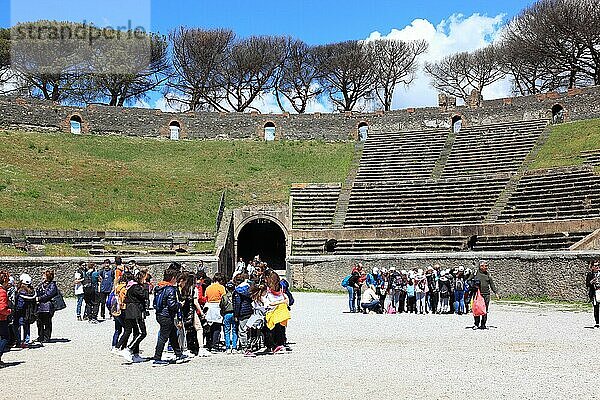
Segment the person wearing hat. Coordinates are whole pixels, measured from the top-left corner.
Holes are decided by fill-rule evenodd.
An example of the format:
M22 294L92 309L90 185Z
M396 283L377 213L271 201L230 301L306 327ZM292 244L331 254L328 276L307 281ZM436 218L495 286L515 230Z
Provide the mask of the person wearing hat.
M486 261L481 261L477 272L474 278L474 280L478 286L480 292L484 299L486 307L486 314L482 316L475 316L474 319L475 326L480 329L487 329L486 323L489 313L490 299L491 292L492 290L498 299L499 297L495 284L492 277L488 271L488 266Z
M27 274L22 274L19 279L19 283L15 295L14 323L18 328L18 334L17 341L21 348L27 348L30 341L30 326L36 319L36 295L35 290L32 285L32 278Z

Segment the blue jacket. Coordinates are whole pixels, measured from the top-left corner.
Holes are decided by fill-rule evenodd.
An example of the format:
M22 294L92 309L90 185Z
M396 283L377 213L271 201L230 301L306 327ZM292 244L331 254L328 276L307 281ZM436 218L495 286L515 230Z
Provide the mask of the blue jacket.
M51 301L58 293L58 289L56 284L53 280L52 282L43 282L36 288L36 293L39 299L38 308L38 312L47 313L54 312L54 308Z
M180 307L177 296L177 287L170 285L165 285L163 286L159 286L155 288L154 307L155 308L157 317L160 316L174 319L177 315Z
M111 269L108 270L104 269L99 272L99 274L102 279L100 286L100 292L103 293L109 293L112 291L113 287L114 280L115 274L113 270Z
M242 283L236 287L232 295L232 299L234 311L234 316L239 319L245 319L249 317L253 314L252 300L249 293L250 286L246 283Z

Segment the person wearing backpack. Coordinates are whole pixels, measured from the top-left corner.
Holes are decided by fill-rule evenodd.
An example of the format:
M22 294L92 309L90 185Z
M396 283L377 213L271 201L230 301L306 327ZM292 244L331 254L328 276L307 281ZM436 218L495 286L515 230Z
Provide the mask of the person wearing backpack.
M125 319L124 309L126 309L125 300L127 289L128 279L131 276L125 276L122 273L118 280L115 281L115 288L109 295L107 301L107 307L113 318L114 322L114 330L112 340L112 344L111 353L118 355L120 351L117 347L120 338L124 331Z
M111 267L110 260L106 259L103 263L103 267L99 273L100 282L99 299L98 299L101 317L104 321L106 318L106 301L108 296L113 289L114 284L115 272Z
M342 286L346 288L348 292L349 300L349 309L350 313L356 313L356 303L355 290L358 284L359 273L355 271L346 276L342 282Z
M147 335L147 331L145 323L146 311L145 302L146 304L146 292L144 285L146 278L146 273L139 271L135 277L131 272L124 272L122 280L128 281L124 302L125 306L124 315L124 331L116 346L120 351L120 355L128 362L138 363L145 360L139 355L139 349L140 343L144 340ZM127 343L133 331L133 338L128 347Z
M88 268L83 277L83 284L85 307L85 314L87 316L90 323L98 323L97 319L99 306L98 303L98 286L99 276L96 270L95 263L88 263Z
M170 268L164 271L163 281L159 282L155 289L154 298L154 308L156 312L156 320L160 326L159 333L154 355L154 365L166 365L170 363L162 359L162 354L165 346L168 341L174 352L176 357L176 362L187 358L183 353L179 345L177 327L175 323L175 319L178 315L180 306L176 286L177 278L179 271Z
M445 314L450 312L449 304L450 292L450 281L448 278L446 270L441 270L440 275L439 284L440 308L440 313Z
M233 313L238 326L239 351L248 351L248 328L247 324L250 317L253 314L252 299L250 295L250 285L248 281L248 275L244 273L236 275L234 282L238 284L232 294Z
M18 324L19 334L17 338L21 348L27 348L30 341L30 326L36 319L36 295L35 290L32 285L32 278L26 274L22 274L19 279L19 284L16 291L15 301L14 316L15 324Z
M465 290L464 267L460 266L458 269L454 282L454 312L459 315L462 315L465 311L464 296Z
M439 294L439 288L438 279L436 271L433 267L429 266L426 271L427 287L428 285L427 299L426 303L428 303L432 314L436 314L438 312ZM437 268L439 271L439 264Z
M223 327L225 343L225 354L233 354L234 351L237 351L237 344L238 340L237 331L237 324L234 315L233 303L232 299L235 286L233 282L228 282L225 286L226 292L222 297L220 303L220 310L223 317Z

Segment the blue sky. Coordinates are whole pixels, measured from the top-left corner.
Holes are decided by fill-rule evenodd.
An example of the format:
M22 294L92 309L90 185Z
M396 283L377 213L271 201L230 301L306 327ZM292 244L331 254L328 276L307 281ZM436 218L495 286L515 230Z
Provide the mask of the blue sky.
M180 0L0 0L0 26L7 27L14 21L52 19L95 22L100 25L120 26L130 20L155 32L166 33L180 25L205 28L224 27L232 29L240 36L268 34L273 35L289 35L302 39L310 44L320 44L353 39L363 39L382 36L404 40L425 39L430 43L430 51L421 61L433 61L453 52L475 50L493 41L504 23L534 0L416 0L412 1L398 0L346 0L342 1L312 0L287 1L283 0L230 1ZM393 103L395 108L435 105L437 98L425 76L420 73L410 88L398 88ZM485 98L506 96L508 89L506 81L484 91ZM266 98L258 108L273 112L276 108L272 98ZM146 106L165 108L156 94ZM315 104L311 111L327 111L327 105Z
M21 5L28 13L19 13L20 19L79 19L82 14L88 21L102 17L113 20L115 16L135 19L148 6L151 10L151 25L153 30L165 33L174 27L180 25L207 27L229 27L242 36L254 34L288 34L302 39L312 44L364 38L374 31L385 32L407 25L416 18L423 18L435 23L447 18L453 14L471 15L477 13L492 16L500 14L513 15L532 1L514 0L493 1L483 0L418 0L414 1L396 0L373 0L369 1L345 0L332 1L320 0L287 1L283 0L228 1L186 0L124 0L116 2L119 6L113 7L114 0L77 0L12 0L13 4ZM11 0L0 0L0 25L6 27L10 25Z

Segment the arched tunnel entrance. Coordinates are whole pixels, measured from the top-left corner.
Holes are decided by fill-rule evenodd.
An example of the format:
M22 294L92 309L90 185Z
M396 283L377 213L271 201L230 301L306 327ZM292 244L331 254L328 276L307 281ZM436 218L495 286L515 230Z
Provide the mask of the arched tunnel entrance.
M270 268L278 270L285 270L286 266L285 262L286 256L286 239L285 234L281 227L276 223L266 218L259 218L251 221L244 225L238 234L237 243L237 254L238 260L241 256L246 262L259 255L262 261L266 262Z

